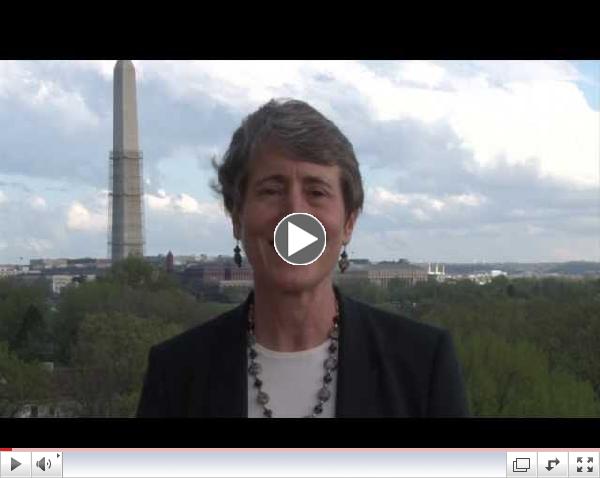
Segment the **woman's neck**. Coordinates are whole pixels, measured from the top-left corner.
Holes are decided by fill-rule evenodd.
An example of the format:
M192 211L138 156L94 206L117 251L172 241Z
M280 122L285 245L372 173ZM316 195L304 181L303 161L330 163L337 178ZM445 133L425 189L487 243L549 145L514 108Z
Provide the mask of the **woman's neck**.
M336 297L331 281L326 281L311 289L291 292L281 291L255 284L254 295L254 312L255 334L258 343L269 349L278 351L289 352L304 350L316 347L325 341L333 325L333 319L336 314Z

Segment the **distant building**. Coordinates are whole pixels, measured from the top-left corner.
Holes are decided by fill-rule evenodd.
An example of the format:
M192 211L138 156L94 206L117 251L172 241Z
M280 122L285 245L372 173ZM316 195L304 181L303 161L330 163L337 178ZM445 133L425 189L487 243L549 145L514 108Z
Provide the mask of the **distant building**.
M68 264L68 260L63 258L59 259L30 259L30 270L41 270L55 268L66 268Z
M349 260L350 264L350 267L357 267L355 266L362 267L367 267L371 265L371 263L369 259L351 259Z
M246 286L253 283L253 270L248 264L244 264L240 269L230 258L229 261L209 262L198 264L194 264L187 267L179 274L181 281L186 288L193 292L197 291L203 287L209 285L218 285L219 287Z
M490 274L486 273L481 273L479 274L470 274L468 275L468 279L480 285L484 285L490 282L491 282L492 278Z
M387 287L392 279L400 280L401 281L408 285L414 285L418 283L427 281L427 271L420 267L406 262L389 263L387 262L381 262L374 265L369 269L369 279L373 282L383 287Z
M89 275L52 275L47 277L50 279L51 289L53 294L58 295L61 293L64 288L71 286L76 286L84 282L89 281L95 280L96 276L91 274Z
M97 267L97 260L94 258L82 258L78 259L67 259L65 267L80 268L93 268Z
M241 279L239 280L227 280L219 281L219 286L221 289L226 288L238 287L239 288L252 288L254 284L253 279Z
M63 258L57 259L34 259L30 260L29 267L25 266L20 267L23 272L32 271L39 271L46 275L50 275L57 270L62 271L67 275L71 273L93 273L98 269L108 269L111 265L111 261L106 259L99 259L86 257L86 258L67 259Z
M166 269L167 273L172 273L174 270L174 257L172 252L170 251L169 251L166 257Z
M405 259L397 262L385 261L373 264L366 260L362 260L359 262L351 261L350 268L341 274L337 269L334 274L335 280L340 282L352 280L366 279L373 283L383 287L388 287L391 280L399 280L409 285L414 285L419 282L427 281L428 277L427 270L419 266L409 263Z
M0 278L14 276L20 274L21 274L21 270L19 270L18 266L10 265L0 265Z
M96 267L99 269L109 269L112 265L112 260L110 259L96 259Z
M178 255L174 257L174 266L187 266L191 264L198 263L203 263L209 260L208 256L205 254L198 255Z
M429 263L428 271L427 272L428 278L442 282L444 281L446 277L445 268L445 264L435 264L433 268L431 263Z
M21 284L26 285L32 285L37 283L42 280L42 281L48 278L43 275L41 271L30 270L30 271L14 276Z
M52 294L59 295L64 288L72 284L73 284L73 276L69 275L55 275L51 277L51 284Z

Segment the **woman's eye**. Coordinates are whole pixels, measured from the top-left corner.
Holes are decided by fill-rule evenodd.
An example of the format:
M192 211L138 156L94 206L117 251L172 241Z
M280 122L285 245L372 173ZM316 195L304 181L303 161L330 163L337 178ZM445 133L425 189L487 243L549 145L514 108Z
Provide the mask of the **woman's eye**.
M260 191L261 196L262 195L274 195L279 194L280 191L275 189L264 189Z
M310 194L314 197L323 197L327 195L322 191L316 190L315 190L313 191L311 191Z

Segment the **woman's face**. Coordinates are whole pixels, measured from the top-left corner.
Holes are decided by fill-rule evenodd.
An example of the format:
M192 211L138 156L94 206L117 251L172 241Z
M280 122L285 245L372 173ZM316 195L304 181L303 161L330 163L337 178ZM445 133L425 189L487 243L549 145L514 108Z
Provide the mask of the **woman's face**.
M298 160L277 149L265 149L252 160L244 199L241 211L233 216L234 235L242 241L246 255L253 268L255 281L281 290L294 291L312 288L328 278L337 263L342 245L350 240L356 217L354 213L346 220L345 208L340 179L340 167L321 165ZM326 248L322 255L310 265L298 266L289 264L279 257L274 247L274 231L279 221L289 214L303 212L314 215L326 228Z

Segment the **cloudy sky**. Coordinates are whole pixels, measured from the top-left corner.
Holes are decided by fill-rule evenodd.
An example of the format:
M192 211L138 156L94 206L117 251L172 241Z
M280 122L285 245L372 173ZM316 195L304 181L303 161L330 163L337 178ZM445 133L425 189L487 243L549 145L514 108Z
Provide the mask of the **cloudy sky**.
M214 177L209 158L223 153L242 118L273 97L294 97L308 101L339 125L355 146L365 183L366 202L349 249L351 256L376 260L406 258L412 261L541 261L600 260L600 61L496 61L492 62L422 61L134 61L137 70L140 141L144 155L146 254L230 254L234 246L230 224L218 199L207 186ZM112 74L115 61L0 61L0 263L17 263L38 257L107 257L107 224L108 154L112 147Z

